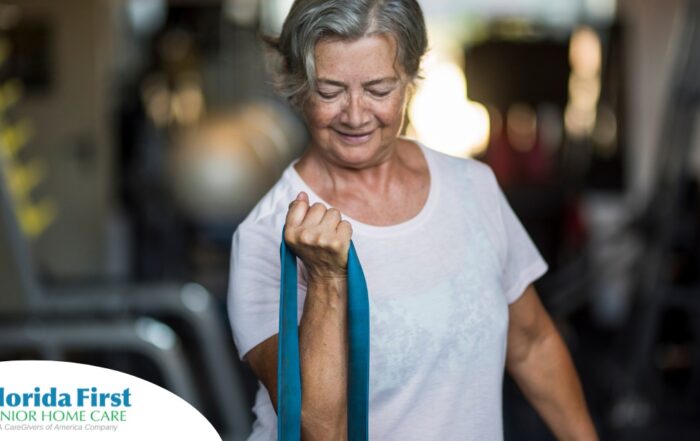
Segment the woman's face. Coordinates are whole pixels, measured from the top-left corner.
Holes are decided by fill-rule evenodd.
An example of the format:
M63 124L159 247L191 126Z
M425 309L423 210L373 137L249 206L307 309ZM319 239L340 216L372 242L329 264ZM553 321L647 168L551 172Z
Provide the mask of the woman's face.
M360 168L380 163L392 152L401 129L405 107L407 82L403 69L398 68L396 43L393 38L385 35L376 35L352 41L327 39L318 42L315 49L315 58L317 82L303 108L303 113L311 135L311 146L327 160L344 167Z

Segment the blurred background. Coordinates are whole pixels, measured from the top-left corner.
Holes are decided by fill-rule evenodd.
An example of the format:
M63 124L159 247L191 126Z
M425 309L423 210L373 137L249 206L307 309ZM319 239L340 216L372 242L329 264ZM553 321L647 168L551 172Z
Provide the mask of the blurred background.
M54 359L94 364L134 374L168 388L198 407L226 440L245 440L252 421L250 409L256 384L249 370L237 360L225 312L230 238L237 225L304 146L307 136L301 119L272 93L260 34L277 34L291 0L4 0L0 2L0 359ZM700 1L681 0L423 0L432 48L424 62L424 78L409 106L406 134L453 155L473 157L488 163L552 270L537 285L573 354L602 440L700 440L700 198L699 190L700 144L695 128L700 100ZM508 379L504 390L506 440L551 440L551 434Z

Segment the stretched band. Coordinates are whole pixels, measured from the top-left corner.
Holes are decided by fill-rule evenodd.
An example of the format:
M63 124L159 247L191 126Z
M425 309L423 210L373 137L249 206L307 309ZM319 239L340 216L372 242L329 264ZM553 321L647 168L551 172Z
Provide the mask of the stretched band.
M299 357L299 342L297 321L297 276L296 255L285 245L284 230L280 247L281 267L280 309L279 321L277 386L278 390L278 441L300 441L301 425L301 379ZM348 266L347 283L348 299L347 316L349 357L347 394L348 410L348 441L368 441L369 389L369 303L366 281L352 241L348 253Z

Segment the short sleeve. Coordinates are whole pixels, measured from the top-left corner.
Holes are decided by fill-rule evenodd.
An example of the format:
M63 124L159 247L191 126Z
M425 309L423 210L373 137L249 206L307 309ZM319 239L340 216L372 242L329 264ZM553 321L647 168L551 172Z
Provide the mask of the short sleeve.
M237 228L233 236L231 256L228 301L228 311L235 343L241 359L254 347L278 332L279 308L280 274L279 247L281 238L281 230L276 235L277 227L263 223L243 223Z
M498 276L503 294L509 304L515 302L523 293L527 286L546 273L548 267L530 237L510 206L497 181L494 173L488 165L475 160L469 160L467 168L472 186L470 190L480 206L480 216L483 220L483 226L498 256L500 266Z
M503 261L502 285L503 291L509 304L515 302L523 293L527 286L546 273L548 267L532 240L510 206L505 196L493 177L498 201L498 208L501 221Z

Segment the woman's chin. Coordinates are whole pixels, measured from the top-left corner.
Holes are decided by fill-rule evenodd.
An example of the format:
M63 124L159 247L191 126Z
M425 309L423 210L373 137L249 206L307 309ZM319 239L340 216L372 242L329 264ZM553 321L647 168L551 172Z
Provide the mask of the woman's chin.
M337 162L341 165L352 168L361 168L375 163L381 160L385 155L382 154L376 146L366 143L366 144L347 146L338 146L334 150L333 155Z

